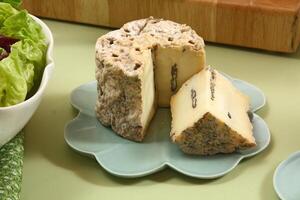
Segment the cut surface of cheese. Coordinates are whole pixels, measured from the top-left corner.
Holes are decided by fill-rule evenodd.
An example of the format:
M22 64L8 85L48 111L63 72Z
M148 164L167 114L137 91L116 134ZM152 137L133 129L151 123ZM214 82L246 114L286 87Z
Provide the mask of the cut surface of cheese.
M256 146L252 131L253 128L247 113L249 110L249 98L235 88L231 82L216 70L208 66L207 68L196 74L190 79L184 83L177 93L171 99L172 127L170 135L173 142L177 143L182 150L186 153L204 155L212 155L218 153L230 153L234 151Z
M170 101L171 96L176 93L182 84L186 81L193 75L202 70L205 63L204 64L203 54L199 54L198 52L185 50L185 47L172 47L174 48L166 47L157 47L155 54L155 67L156 65L155 72L156 88L158 95L158 105L162 107L169 107Z
M96 76L98 92L98 96L96 104L96 111L97 117L102 124L107 126L111 126L114 131L124 137L136 141L142 141L145 135L148 126L155 112L157 106L169 107L170 97L176 93L183 83L195 74L203 69L205 65L205 55L203 39L196 34L189 26L179 24L171 21L159 19L148 18L127 23L120 29L109 33L99 38L96 44Z

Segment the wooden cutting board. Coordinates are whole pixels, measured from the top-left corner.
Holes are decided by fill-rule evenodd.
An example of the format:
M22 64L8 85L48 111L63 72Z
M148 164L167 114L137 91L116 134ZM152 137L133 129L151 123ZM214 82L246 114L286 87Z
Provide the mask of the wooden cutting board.
M69 0L65 1L57 0L23 0L24 8L28 9L31 13L38 16L57 19L84 23L112 27L119 27L128 21L151 16L168 19L181 23L189 24L200 35L207 41L262 49L273 51L288 52L293 52L297 50L300 42L300 0Z

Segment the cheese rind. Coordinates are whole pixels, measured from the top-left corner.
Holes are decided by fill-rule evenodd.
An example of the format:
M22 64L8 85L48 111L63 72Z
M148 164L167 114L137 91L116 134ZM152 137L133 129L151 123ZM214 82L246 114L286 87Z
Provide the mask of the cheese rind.
M195 75L182 86L176 95L171 98L172 128L170 136L173 142L177 143L182 150L186 153L204 155L212 155L218 153L230 153L234 151L248 148L256 146L252 131L252 125L248 117L247 111L249 111L249 99L235 88L229 80L212 68L208 67Z
M188 26L179 24L167 20L148 18L127 23L120 29L109 33L99 38L96 44L96 79L98 82L98 97L96 105L96 109L97 117L101 123L107 126L111 126L114 131L124 137L136 141L142 141L145 135L147 127L149 124L157 106L169 106L170 96L176 92L183 82L202 69L205 65L204 41ZM177 70L175 80L172 76L172 65L176 65ZM163 61L163 57L168 57L170 61ZM171 85L176 81L176 87Z
M141 117L142 100L141 93L141 83L140 78L136 76L130 77L125 75L122 70L116 68L112 68L102 73L97 73L100 81L98 87L99 96L96 105L96 113L98 118L102 124L108 126L110 125L114 131L125 137L130 139L139 141L143 136L143 129L142 124L140 119Z
M222 121L218 119L210 113L208 112L191 127L188 128L183 131L180 136L173 137L174 142L178 144L182 151L188 154L203 155L213 155L219 153L231 153L237 150L241 150L256 146L254 142L249 142L246 138L242 137L239 133L235 131Z

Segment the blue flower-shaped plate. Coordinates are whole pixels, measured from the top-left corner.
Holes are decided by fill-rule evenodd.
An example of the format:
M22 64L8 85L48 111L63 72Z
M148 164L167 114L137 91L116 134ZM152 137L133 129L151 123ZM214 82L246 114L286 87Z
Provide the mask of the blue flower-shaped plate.
M171 118L169 109L158 109L154 118L152 121L145 139L142 143L138 143L127 140L115 134L111 129L101 125L96 118L94 109L97 96L96 83L95 81L80 86L73 91L71 95L71 102L74 107L79 110L78 116L67 124L65 130L65 139L68 145L73 149L81 153L95 157L97 161L105 170L114 175L124 177L139 177L154 173L168 166L181 173L193 177L207 179L216 178L224 175L234 169L243 158L253 156L264 150L268 145L270 141L270 135L269 130L264 120L255 114L253 120L254 134L257 144L255 148L229 154L220 154L212 156L191 156L183 153L175 144L171 143L169 138ZM247 95L251 98L251 111L254 112L265 105L265 96L259 89L252 85L241 80L233 79L226 75L238 89Z
M286 160L280 163L275 172L273 178L273 182L274 188L280 199L285 200L299 200L300 198L300 151L298 151L289 156Z

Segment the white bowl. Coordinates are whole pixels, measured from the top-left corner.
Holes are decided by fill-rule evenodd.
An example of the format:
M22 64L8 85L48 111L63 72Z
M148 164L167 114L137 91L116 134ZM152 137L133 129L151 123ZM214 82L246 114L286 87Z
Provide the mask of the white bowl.
M31 15L31 16L37 23L41 25L43 31L46 37L48 45L47 56L46 64L41 82L39 88L35 94L31 97L25 101L16 105L11 106L7 107L0 107L0 147L11 139L25 126L32 116L36 110L39 105L41 100L47 84L54 68L54 64L52 56L53 48L53 38L52 34L50 30L45 23L36 17Z

